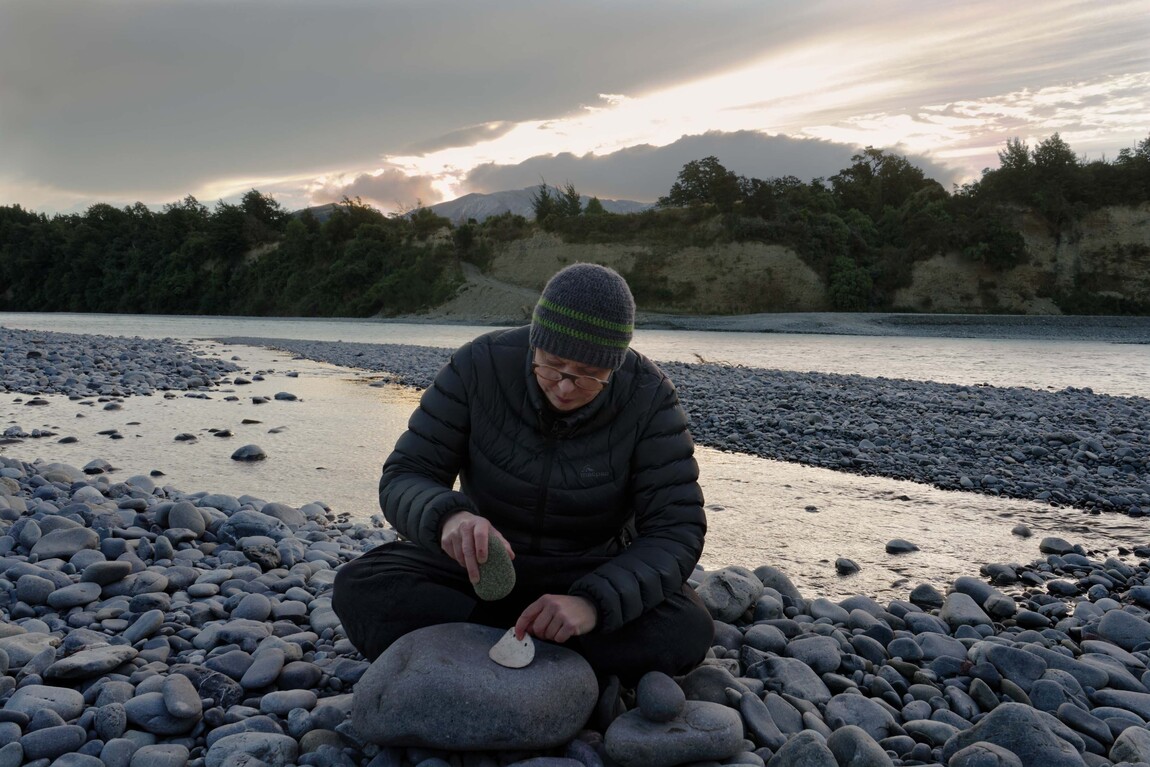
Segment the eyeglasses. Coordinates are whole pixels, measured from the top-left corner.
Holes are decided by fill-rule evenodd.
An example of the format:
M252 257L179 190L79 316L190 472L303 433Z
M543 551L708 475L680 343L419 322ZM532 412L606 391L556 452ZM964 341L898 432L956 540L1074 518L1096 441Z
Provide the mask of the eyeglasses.
M553 382L559 382L566 379L571 381L577 388L588 391L600 391L608 385L609 381L595 378L591 376L566 373L548 365L532 362L531 366L532 372L545 380Z

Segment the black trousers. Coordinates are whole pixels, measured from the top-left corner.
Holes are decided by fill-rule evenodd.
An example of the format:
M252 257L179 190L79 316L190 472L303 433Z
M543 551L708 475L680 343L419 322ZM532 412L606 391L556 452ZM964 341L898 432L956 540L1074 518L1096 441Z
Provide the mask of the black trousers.
M331 603L353 645L371 661L401 636L421 627L452 622L472 622L504 629L512 627L524 609L543 594L566 594L571 584L609 558L515 555L516 586L503 600L488 602L477 599L464 568L441 552L431 552L409 541L398 541L378 546L338 569ZM643 674L654 669L672 675L682 675L700 663L712 643L714 626L712 618L693 589L685 584L682 590L634 620L611 632L594 631L570 639L565 645L582 654L600 677L615 675L627 686L634 686Z

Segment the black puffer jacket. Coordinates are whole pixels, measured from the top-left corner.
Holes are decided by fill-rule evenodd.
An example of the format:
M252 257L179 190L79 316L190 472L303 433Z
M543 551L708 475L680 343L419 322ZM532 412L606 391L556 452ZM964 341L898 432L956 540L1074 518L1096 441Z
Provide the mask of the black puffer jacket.
M590 403L569 415L551 412L531 370L527 327L491 332L458 349L427 390L383 469L379 498L386 519L404 536L429 549L440 550L440 531L446 516L464 509L488 518L518 553L613 557L576 582L569 592L590 598L599 612L598 630L610 631L633 619L679 590L700 558L706 527L693 444L673 385L653 362L631 350L606 389ZM462 493L450 490L458 475Z

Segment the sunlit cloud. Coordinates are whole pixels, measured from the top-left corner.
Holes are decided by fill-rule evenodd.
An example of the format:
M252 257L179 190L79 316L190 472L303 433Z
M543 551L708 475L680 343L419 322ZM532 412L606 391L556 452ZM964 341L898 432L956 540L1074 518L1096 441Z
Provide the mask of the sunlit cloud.
M1020 135L1035 141L1060 131L1064 139L1090 152L1098 141L1113 144L1115 134L1131 133L1132 139L1150 125L1150 72L1136 72L938 103L927 100L938 90L952 89L944 63L936 64L937 72L923 73L924 64L961 45L964 57L977 58L979 44L998 57L1009 43L1010 28L963 28L959 31L938 30L879 45L843 40L831 45L805 45L801 49L779 52L737 69L645 94L601 96L600 102L561 117L519 123L491 140L417 155L388 156L386 160L409 173L436 178L446 196L465 192L467 170L484 164L511 165L548 154L606 155L637 143L663 147L686 135L750 130L928 155L952 162L959 174L969 179L994 163L996 151L1010 138ZM874 111L872 106L888 104L900 109Z
M1150 130L1150 21L1144 0L928 3L900 0L868 5L815 0L799 4L754 4L742 2L601 4L597 14L569 4L498 3L488 6L453 2L407 5L400 15L388 1L352 0L329 6L259 0L224 5L187 0L128 5L112 0L62 0L52 3L0 3L0 61L22 76L0 80L0 202L63 210L91 201L162 203L191 194L204 201L231 200L249 189L272 190L283 204L297 206L351 193L382 207L409 206L473 191L476 183L521 177L519 170L569 168L606 198L636 187L597 159L619 160L628 149L673 147L685 137L705 137L659 156L675 158L684 146L724 147L721 136L746 133L823 142L804 155L805 178L824 173L826 164L867 145L934 160L967 177L996 164L995 152L1015 136L1033 144L1057 131L1083 157L1114 156ZM60 26L61 2L72 24Z
M339 201L345 198L354 199L358 198L374 206L388 211L405 210L441 201L445 197L435 186L433 179L424 176L410 175L397 168L387 167L373 173L363 173L352 175L337 175L324 178L312 188L311 197L313 203L320 204Z

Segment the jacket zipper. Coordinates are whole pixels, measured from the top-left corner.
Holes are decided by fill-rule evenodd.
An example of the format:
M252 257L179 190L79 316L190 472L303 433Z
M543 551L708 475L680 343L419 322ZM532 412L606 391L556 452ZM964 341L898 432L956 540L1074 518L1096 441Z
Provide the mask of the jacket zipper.
M544 461L541 485L538 493L531 539L531 550L533 554L541 554L541 545L550 477L556 445L556 439L552 434L548 434L544 446L543 457Z

